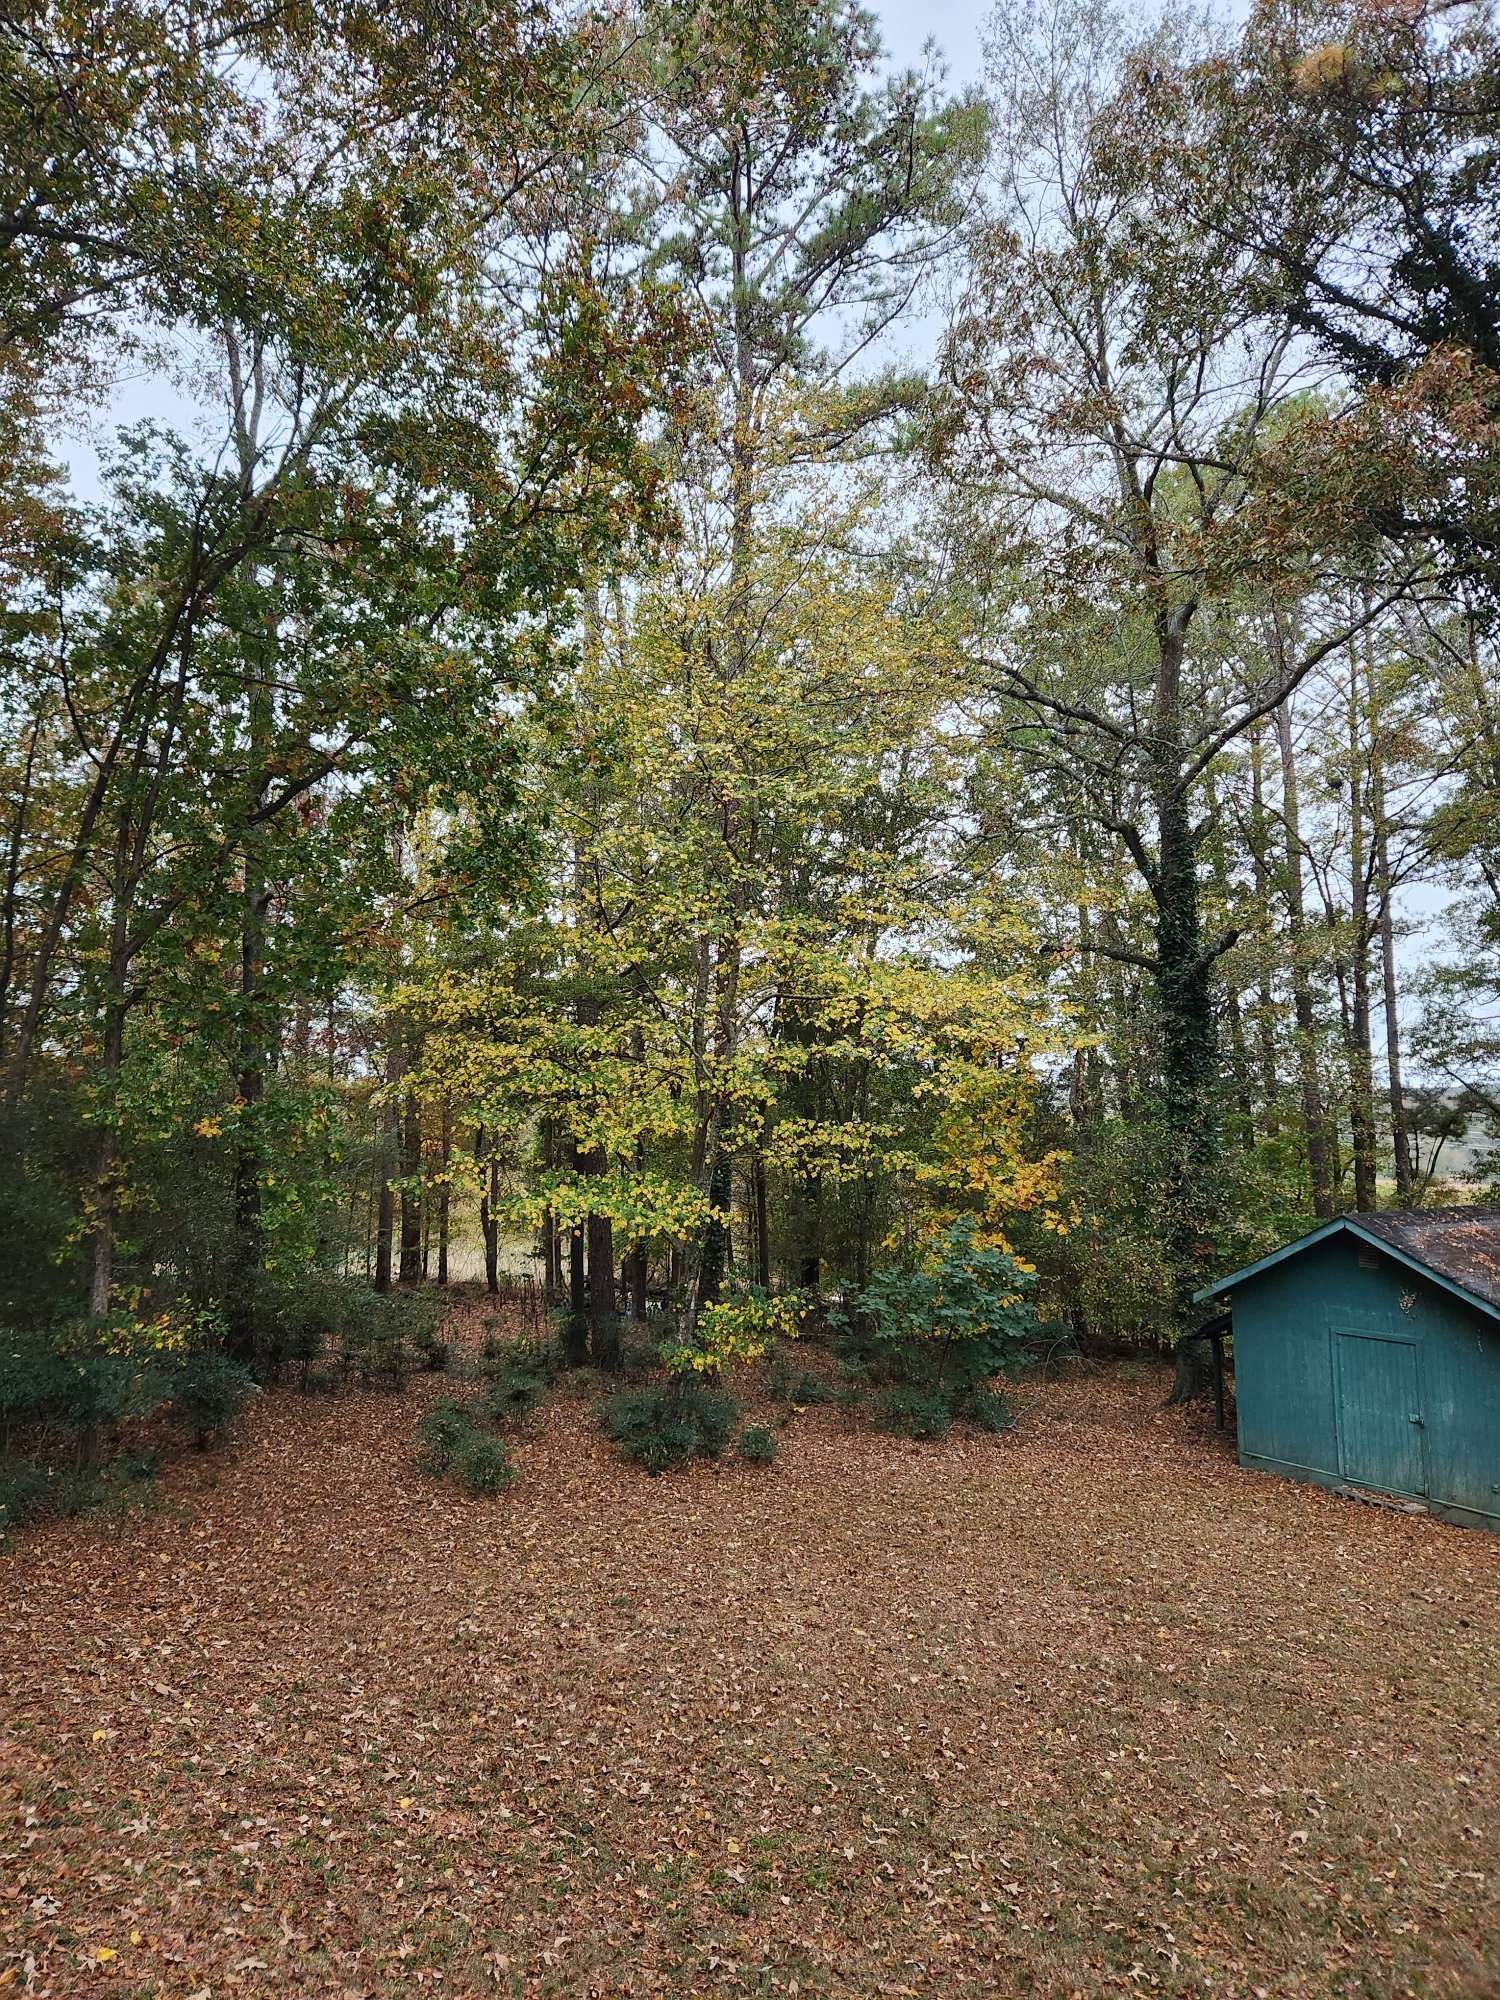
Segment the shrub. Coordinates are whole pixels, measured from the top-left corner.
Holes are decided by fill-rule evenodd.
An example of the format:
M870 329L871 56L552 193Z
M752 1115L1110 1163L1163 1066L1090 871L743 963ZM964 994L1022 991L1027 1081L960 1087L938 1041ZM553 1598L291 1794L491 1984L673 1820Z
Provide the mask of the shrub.
M483 1411L444 1397L425 1412L418 1426L418 1465L426 1472L453 1479L466 1493L480 1497L500 1491L516 1477L513 1463L503 1443L483 1428Z
M129 1418L149 1416L169 1394L169 1373L159 1358L103 1351L94 1343L107 1332L104 1322L76 1322L47 1333L9 1334L0 1343L0 1439L7 1447L14 1431L61 1431L70 1435L78 1462L95 1464L109 1428Z
M515 1468L504 1445L499 1439L472 1428L462 1438L453 1456L451 1468L453 1475L464 1491L475 1497L484 1497L500 1491L516 1477Z
M779 1441L771 1430L764 1426L751 1426L744 1429L739 1441L739 1451L742 1458L753 1464L769 1464L775 1459L779 1451Z
M485 1399L490 1415L499 1423L517 1422L525 1418L546 1396L548 1385L546 1379L517 1366L510 1366L496 1374L489 1384Z
M556 1380L563 1368L562 1354L555 1340L541 1336L522 1339L510 1343L506 1353L509 1365L539 1379L546 1385Z
M418 1330L412 1341L413 1348L421 1365L429 1372L446 1372L451 1358L451 1344L440 1338L433 1329L424 1327Z
M0 1547L7 1547L12 1532L52 1511L52 1503L61 1484L58 1476L31 1461L19 1460L0 1464Z
M836 1391L818 1375L794 1362L784 1348L774 1352L767 1368L766 1382L770 1394L779 1400L804 1405L832 1401Z
M704 1307L691 1338L663 1344L662 1357L673 1371L711 1372L730 1363L755 1361L763 1357L778 1339L795 1339L810 1302L807 1294L796 1290L775 1294L756 1284L732 1280L725 1296Z
M316 1363L329 1355L342 1375L355 1374L365 1383L400 1389L414 1367L437 1373L447 1367L450 1349L437 1333L444 1301L421 1292L377 1293L368 1282L305 1269L268 1279L257 1295L257 1369L265 1377L293 1371L305 1390L314 1386Z
M451 1398L444 1398L432 1405L422 1416L417 1426L418 1458L423 1470L440 1475L448 1471L463 1440L473 1430L473 1417L466 1408Z
M965 1400L960 1413L983 1431L995 1434L1003 1433L1012 1427L1014 1418L1004 1395L992 1385L982 1384L973 1390Z
M206 1352L187 1357L179 1366L172 1385L171 1400L173 1411L189 1430L196 1446L203 1449L209 1441L228 1429L257 1388L249 1371L222 1353Z
M7 1429L57 1420L65 1407L72 1386L68 1363L52 1344L38 1334L7 1334L0 1343L0 1421Z
M294 1373L305 1391L311 1386L313 1366L321 1356L339 1344L350 1318L358 1312L357 1293L369 1290L322 1271L296 1271L264 1276L256 1292L256 1366L263 1378L272 1378L288 1370Z
M607 1434L653 1475L698 1455L716 1459L723 1454L738 1418L738 1407L733 1397L690 1378L680 1378L663 1385L619 1391L604 1404L603 1421Z
M123 1454L103 1468L86 1467L52 1468L25 1459L0 1462L0 1550L9 1546L14 1530L45 1519L67 1518L96 1507L118 1517L130 1509L152 1503L157 1462L154 1452Z
M738 1420L739 1408L734 1398L724 1391L702 1391L696 1399L696 1420L700 1450L711 1459L718 1459L727 1447Z
M907 1385L888 1388L875 1399L876 1421L882 1429L919 1440L934 1441L946 1436L951 1424L951 1413L947 1397L943 1392Z
M1039 1326L1030 1302L1035 1277L1007 1252L978 1244L970 1217L953 1223L928 1261L920 1268L879 1271L851 1306L830 1315L830 1322L844 1330L844 1365L872 1380L921 1387L960 1400L998 1371L1016 1367Z

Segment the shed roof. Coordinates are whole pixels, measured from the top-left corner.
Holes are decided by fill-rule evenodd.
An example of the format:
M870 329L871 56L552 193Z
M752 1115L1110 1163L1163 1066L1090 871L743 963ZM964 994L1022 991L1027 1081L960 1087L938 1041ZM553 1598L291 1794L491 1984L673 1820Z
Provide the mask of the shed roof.
M1413 1211L1357 1212L1342 1216L1219 1280L1195 1295L1200 1302L1221 1296L1234 1287L1342 1231L1353 1235L1407 1267L1416 1270L1493 1318L1500 1320L1500 1209L1469 1206Z

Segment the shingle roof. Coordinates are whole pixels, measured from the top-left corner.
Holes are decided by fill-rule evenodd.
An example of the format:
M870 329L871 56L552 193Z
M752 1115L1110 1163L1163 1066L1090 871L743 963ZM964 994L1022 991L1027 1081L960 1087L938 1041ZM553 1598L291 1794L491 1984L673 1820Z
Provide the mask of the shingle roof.
M1221 1297L1249 1279L1344 1231L1390 1254L1401 1263L1430 1275L1436 1284L1470 1301L1488 1315L1500 1321L1500 1209L1468 1206L1416 1211L1360 1211L1338 1217L1195 1293L1196 1302L1203 1303Z
M1356 1212L1348 1219L1460 1286L1471 1295L1500 1308L1500 1208L1450 1207L1415 1211Z

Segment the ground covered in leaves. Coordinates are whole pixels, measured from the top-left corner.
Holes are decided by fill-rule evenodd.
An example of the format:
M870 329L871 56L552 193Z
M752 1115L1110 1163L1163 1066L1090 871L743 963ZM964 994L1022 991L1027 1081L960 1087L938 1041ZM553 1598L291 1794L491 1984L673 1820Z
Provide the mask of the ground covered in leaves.
M112 1532L87 1519L28 1532L0 1566L0 1991L99 1996L674 1995L1382 1995L1499 1993L1500 1542L1242 1471L1197 1417L1162 1410L1160 1377L1138 1371L1030 1383L1013 1433L917 1445L874 1434L858 1415L823 1406L793 1416L774 1467L728 1461L652 1481L614 1455L586 1394L560 1390L520 1433L515 1487L475 1502L413 1470L412 1435L427 1383L401 1397L263 1398L231 1446L168 1466L161 1509Z

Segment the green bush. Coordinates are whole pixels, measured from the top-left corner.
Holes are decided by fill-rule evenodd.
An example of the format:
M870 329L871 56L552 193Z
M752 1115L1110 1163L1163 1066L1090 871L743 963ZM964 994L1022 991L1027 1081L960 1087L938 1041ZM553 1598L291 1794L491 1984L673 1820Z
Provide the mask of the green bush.
M250 1371L221 1353L207 1352L187 1357L178 1368L170 1390L173 1413L184 1423L199 1449L229 1428L257 1388Z
M451 1346L431 1329L422 1327L412 1338L413 1349L422 1367L429 1372L447 1372L451 1358Z
M704 1389L695 1385L693 1403L699 1450L710 1459L718 1459L727 1447L738 1421L739 1409L735 1399L726 1392Z
M945 1437L952 1423L948 1398L942 1391L906 1385L888 1388L875 1398L874 1410L877 1423L882 1429L919 1440L934 1441Z
M1041 1328L1031 1304L1036 1279L1007 1252L978 1244L970 1218L959 1218L927 1261L916 1267L881 1270L850 1305L830 1313L829 1320L842 1334L841 1361L847 1374L872 1382L924 1390L952 1409L999 1372L1016 1369Z
M713 1459L721 1457L738 1420L738 1405L729 1393L713 1389L690 1377L679 1377L666 1384L619 1391L605 1402L602 1418L606 1433L653 1476L698 1455Z
M25 1459L0 1461L0 1550L9 1546L14 1530L41 1520L67 1518L96 1508L117 1517L132 1509L153 1503L157 1458L153 1452L123 1454L104 1467L51 1467Z
M147 1416L160 1407L170 1393L169 1364L155 1353L109 1352L99 1343L124 1336L125 1325L103 1321L70 1323L51 1331L0 1336L0 1446L8 1447L16 1431L63 1432L69 1435L80 1463L95 1462L109 1428L130 1418Z
M774 1354L768 1370L767 1385L770 1393L779 1400L803 1406L830 1402L836 1399L837 1390L820 1376L802 1366L794 1366L787 1354L783 1351Z
M1013 1426L1014 1417L1003 1394L991 1385L982 1384L970 1392L962 1405L960 1414L983 1431L995 1434L1003 1433Z
M36 1334L6 1333L0 1340L0 1423L9 1428L58 1420L65 1409L73 1386L65 1358L44 1336Z
M556 1341L543 1335L516 1340L509 1344L507 1356L510 1365L549 1384L555 1381L563 1369L562 1355Z
M0 1463L0 1547L6 1546L13 1531L54 1511L56 1498L63 1484L60 1476L29 1460L17 1460Z
M447 1473L461 1444L474 1428L474 1420L469 1410L451 1398L446 1397L431 1405L417 1425L418 1459L422 1469L438 1475Z
M464 1491L475 1497L484 1497L498 1492L511 1483L516 1476L514 1466L504 1444L497 1438L476 1430L470 1430L460 1442L452 1460L452 1474Z
M739 1441L739 1451L742 1458L753 1464L770 1464L779 1453L779 1441L773 1432L766 1426L751 1426L744 1429Z
M490 1415L499 1423L519 1422L540 1404L547 1392L548 1384L545 1378L513 1365L493 1376L486 1392L486 1402Z
M420 1292L378 1293L367 1281L304 1269L266 1280L257 1297L257 1371L265 1378L291 1373L305 1390L326 1378L317 1365L326 1358L343 1378L352 1375L365 1384L400 1389L413 1369L441 1372L451 1356L438 1331L445 1304L441 1296Z
M479 1497L500 1491L515 1478L515 1469L505 1446L484 1428L484 1411L445 1397L426 1410L417 1429L419 1467L434 1475L451 1478L467 1493Z

